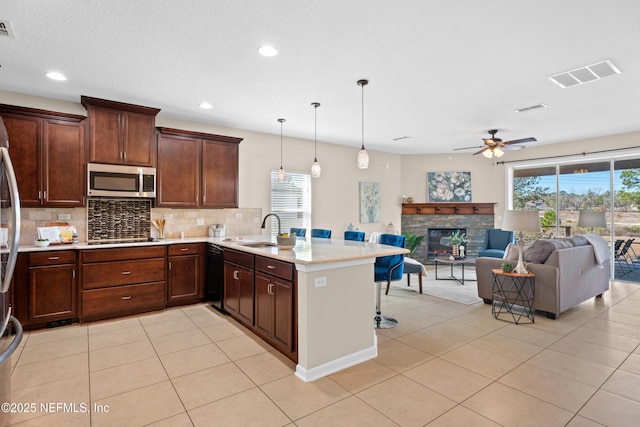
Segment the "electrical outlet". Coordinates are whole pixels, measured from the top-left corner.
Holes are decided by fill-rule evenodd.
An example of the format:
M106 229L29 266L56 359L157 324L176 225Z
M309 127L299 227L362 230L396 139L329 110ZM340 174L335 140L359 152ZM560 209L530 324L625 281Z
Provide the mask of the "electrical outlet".
M327 285L327 278L328 277L325 276L321 277L315 278L314 284L316 288L321 287L326 287Z
M197 218L196 221L196 225L199 226L203 226L204 224L204 218Z
M58 214L57 217L58 220L61 221L70 220L70 214Z
M173 215L169 213L165 213L163 216L163 219L168 220L169 220L173 219Z
M241 219L243 218L243 214L241 213L236 213L235 216L236 219Z

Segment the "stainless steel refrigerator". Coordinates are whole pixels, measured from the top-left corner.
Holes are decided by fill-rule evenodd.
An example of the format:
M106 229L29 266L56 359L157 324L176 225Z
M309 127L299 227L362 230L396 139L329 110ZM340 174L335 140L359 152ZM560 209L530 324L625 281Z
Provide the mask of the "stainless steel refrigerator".
M0 403L5 403L11 387L11 357L21 342L23 334L22 324L11 314L11 296L10 289L18 252L18 246L20 231L20 202L16 180L8 149L9 145L8 134L0 116L0 256L1 262L0 289L0 396L4 397ZM10 421L10 412L0 411L0 425L8 425Z

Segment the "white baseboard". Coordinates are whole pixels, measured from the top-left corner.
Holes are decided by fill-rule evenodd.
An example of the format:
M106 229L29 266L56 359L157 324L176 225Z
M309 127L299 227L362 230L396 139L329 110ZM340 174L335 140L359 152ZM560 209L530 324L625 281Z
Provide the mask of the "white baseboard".
M310 382L339 371L377 357L377 342L373 346L339 358L307 370L298 364L296 367L295 375L302 380L306 382Z

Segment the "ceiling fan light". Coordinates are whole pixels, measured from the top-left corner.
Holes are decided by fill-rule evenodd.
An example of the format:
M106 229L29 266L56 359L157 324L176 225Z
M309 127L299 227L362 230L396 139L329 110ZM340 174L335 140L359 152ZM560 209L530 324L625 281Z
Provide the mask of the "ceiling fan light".
M496 157L502 157L500 156L504 155L504 151L502 150L498 147L497 147L493 149L493 155Z
M482 155L487 158L492 158L493 156L492 150L488 149L482 151Z
M357 162L358 164L358 168L361 169L367 169L369 165L369 156L366 150L365 149L361 149L358 154Z

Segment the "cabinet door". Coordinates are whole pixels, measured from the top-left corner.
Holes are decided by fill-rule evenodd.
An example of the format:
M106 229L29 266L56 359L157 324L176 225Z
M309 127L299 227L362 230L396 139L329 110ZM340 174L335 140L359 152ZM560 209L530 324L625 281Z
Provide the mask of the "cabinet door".
M47 120L44 124L43 153L43 176L44 188L43 197L45 205L54 206L83 206L84 202L84 131L84 124Z
M158 135L157 197L156 202L157 207L195 207L199 206L200 180L199 156L200 150L200 140L181 137Z
M239 296L238 290L239 276L239 272L236 265L226 262L224 264L224 309L236 318L238 316L239 308Z
M76 303L77 287L75 273L75 265L65 265L32 267L29 269L30 281L30 286L29 293L30 297L29 318L30 322L44 322L63 319L68 319L76 316L77 312Z
M241 279L239 285L239 309L238 313L240 321L244 321L245 324L249 326L253 326L254 320L254 271L243 267L239 267L241 274Z
M287 351L292 352L294 347L293 338L293 310L294 306L293 295L293 287L292 282L285 281L274 277L272 289L274 319L272 337L273 342Z
M270 292L272 284L271 277L260 272L256 272L255 279L255 330L264 337L271 340L273 329L273 305L272 296Z
M123 131L123 139L124 143L123 148L123 163L127 164L143 166L154 166L155 162L154 129L155 117L144 114L140 114L131 112L124 112Z
M202 195L203 199L202 206L210 208L238 208L238 145L233 143L227 143L203 140L202 147L202 182L203 188Z
M121 128L122 114L118 110L108 109L97 107L91 107L89 114L89 127L90 131L89 140L89 162L117 164L122 164L122 151Z
M8 114L3 114L2 118L8 133L9 143L9 150L16 176L22 206L40 206L41 202L39 192L41 187L40 144L40 132L41 120L35 117L21 116L16 116Z
M200 255L191 255L187 256L181 256L169 257L168 286L168 305L178 305L198 301L201 293L200 279L199 275L200 271Z

